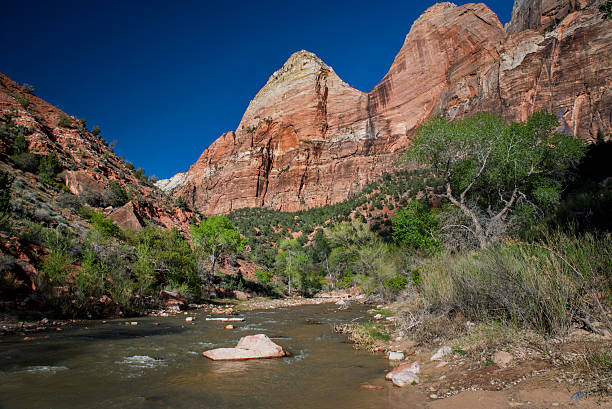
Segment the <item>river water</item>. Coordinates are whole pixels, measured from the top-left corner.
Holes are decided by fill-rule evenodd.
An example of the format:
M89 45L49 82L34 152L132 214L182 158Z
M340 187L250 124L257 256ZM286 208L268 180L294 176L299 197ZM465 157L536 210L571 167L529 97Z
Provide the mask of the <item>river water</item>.
M23 337L14 336L0 338L0 409L53 408L278 408L335 408L416 408L410 390L394 388L383 380L389 361L382 355L374 355L353 349L343 335L333 333L334 324L366 316L364 306L356 305L341 311L334 304L301 306L243 313L246 321L235 323L235 330L226 330L223 322L205 321L203 313L190 313L196 317L194 324L185 322L185 316L140 318L126 321L138 321L138 326L125 325L126 320L93 321L72 328L37 334L35 341L23 341ZM242 336L264 333L275 342L291 352L293 356L277 359L215 362L202 357L201 353L206 349L234 346ZM360 389L361 384L385 385L383 390Z

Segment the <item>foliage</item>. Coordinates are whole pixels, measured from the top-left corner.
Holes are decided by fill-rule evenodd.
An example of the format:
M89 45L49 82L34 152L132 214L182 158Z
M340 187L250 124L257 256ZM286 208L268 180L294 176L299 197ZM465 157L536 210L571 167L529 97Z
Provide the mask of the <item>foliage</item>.
M258 282L265 285L272 283L274 276L270 271L260 269L255 271L255 275Z
M428 261L419 268L419 289L429 312L445 315L451 312L460 313L466 318L473 321L500 320L531 328L545 334L566 334L574 322L589 322L590 317L604 314L600 303L593 298L603 296L602 300L610 300L612 293L612 236L597 237L591 235L573 236L555 232L545 234L541 239L532 243L509 241L492 245L474 254L454 255L446 254Z
M195 247L200 257L207 256L210 258L210 273L213 277L215 273L215 267L219 257L229 254L240 253L246 244L246 240L234 226L232 222L225 216L212 216L201 221L199 225L191 225L191 231L192 239Z
M120 207L124 205L129 201L129 197L124 187L118 181L114 180L110 181L108 189L106 195L106 202L111 206L116 207Z
M28 152L23 152L23 153L12 155L11 159L17 168L24 171L32 173L37 173L39 168L40 160L40 155Z
M30 84L27 83L23 83L22 86L22 90L27 93L30 94L34 94L35 90L35 87Z
M63 208L71 209L73 212L78 213L81 209L83 205L79 197L69 192L61 192L55 200L58 205Z
M500 238L505 232L512 219L513 210L518 206L530 206L541 214L556 208L560 200L561 184L568 168L578 162L584 153L584 142L570 136L555 133L558 123L556 117L539 111L525 122L508 125L501 117L493 114L475 114L463 120L449 121L439 117L433 117L418 129L419 138L413 142L407 154L407 159L430 166L434 174L445 182L443 189L437 196L449 200L452 205L460 209L470 220L470 224L459 226L473 233L481 247Z
M601 19L608 20L612 19L612 1L607 1L599 6L599 9L603 14Z
M7 172L0 170L0 223L10 214L11 210L11 191L14 177Z
M92 129L92 133L97 136L100 135L101 131L101 128L97 125L95 125Z
M417 250L421 250L427 252L433 251L439 247L439 241L436 236L437 221L430 208L421 200L413 200L408 204L407 208L398 210L392 220L393 228L393 238L396 244L408 247Z
M58 120L58 125L59 127L68 128L72 128L73 126L73 120L69 117L63 113L59 115Z
M15 94L15 97L20 105L25 109L26 109L29 107L30 103L30 99L26 97L19 94Z
M123 238L123 233L119 227L110 219L100 212L90 209L86 210L86 217L92 225L92 228L99 233L104 237L108 238L112 237L120 239Z
M307 292L309 289L307 285L307 277L305 268L308 259L306 254L297 240L293 239L286 239L280 242L279 247L280 251L276 258L277 268L277 272L286 278L288 286L288 293L292 294L292 288L296 288L299 292Z
M46 183L53 183L56 177L62 170L62 166L56 154L51 152L49 155L43 156L41 158L38 171L42 181Z

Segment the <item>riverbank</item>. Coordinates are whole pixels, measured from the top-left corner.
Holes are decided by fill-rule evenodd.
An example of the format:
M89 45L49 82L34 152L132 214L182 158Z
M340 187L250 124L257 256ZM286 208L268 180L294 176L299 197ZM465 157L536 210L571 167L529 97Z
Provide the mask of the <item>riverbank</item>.
M457 323L439 329L440 333L428 342L420 342L411 337L405 321L395 315L394 306L379 306L369 311L371 321L357 324L347 323L335 327L337 332L345 333L356 347L397 359L389 360L390 370L402 364L419 363L418 384L405 386L401 389L411 388L427 401L426 408L506 408L510 407L533 408L555 407L568 408L612 408L612 337L609 330L603 329L595 333L577 327L564 337L546 338L534 332L495 324L478 324L463 322L464 329L458 330ZM394 388L382 375L364 388L373 390Z

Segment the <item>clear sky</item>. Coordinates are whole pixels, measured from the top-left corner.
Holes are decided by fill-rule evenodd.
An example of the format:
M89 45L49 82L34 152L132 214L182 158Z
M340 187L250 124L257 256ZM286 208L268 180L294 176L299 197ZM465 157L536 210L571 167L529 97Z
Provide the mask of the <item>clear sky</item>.
M104 139L117 141L115 151L153 175L163 178L187 169L212 142L225 131L235 130L249 102L274 71L279 68L293 52L303 49L313 52L334 69L343 80L359 90L368 91L385 75L413 22L433 1L335 1L331 0L287 1L110 1L58 1L13 1L4 3L0 15L0 34L4 44L0 53L0 71L20 83L26 82L35 86L37 95L74 116L87 119L89 127L100 125ZM485 3L506 23L510 18L513 0L492 0Z

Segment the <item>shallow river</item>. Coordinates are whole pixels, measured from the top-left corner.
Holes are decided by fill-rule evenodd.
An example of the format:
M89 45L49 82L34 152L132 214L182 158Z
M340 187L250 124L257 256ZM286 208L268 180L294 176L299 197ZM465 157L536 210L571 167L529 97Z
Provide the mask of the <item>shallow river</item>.
M186 322L184 315L165 318L138 318L138 326L125 326L126 320L93 321L77 327L37 334L37 340L27 342L17 336L0 338L0 409L28 408L319 408L414 408L409 391L385 385L384 376L388 363L385 357L354 350L344 336L333 333L333 324L366 316L364 306L355 306L339 312L334 304L314 305L242 313L246 321L235 323L235 330L224 330L226 323L206 321L200 313L192 324ZM264 332L275 342L291 352L293 356L280 359L214 362L202 357L201 352L211 348L234 346L241 337ZM364 383L384 385L385 390L368 390L359 388Z

